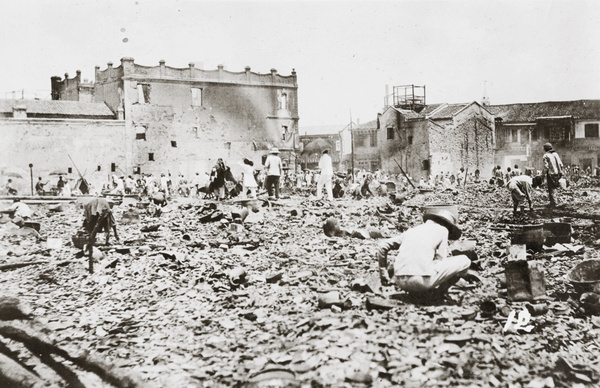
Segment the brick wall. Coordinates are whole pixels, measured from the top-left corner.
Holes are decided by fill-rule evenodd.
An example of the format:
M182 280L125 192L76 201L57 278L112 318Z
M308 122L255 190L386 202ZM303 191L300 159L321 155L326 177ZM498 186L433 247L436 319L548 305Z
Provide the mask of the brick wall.
M29 163L33 163L34 185L40 175L44 180L52 170L72 168L72 176L77 179L78 173L69 158L69 154L79 169L84 174L87 180L97 188L107 181L111 171L111 163L115 164L117 175L129 175L133 171L125 171L126 161L126 147L124 142L117 140L125 138L125 123L121 121L95 120L28 119L22 120L0 120L0 130L4 139L0 144L0 169L13 168L26 171L27 175L22 179L13 179L19 191L30 195ZM2 184L7 180L3 178Z
M431 125L430 136L431 172L433 176L443 172L457 173L463 166L469 173L479 169L483 178L490 174L494 164L494 150L493 146L494 130L494 119L492 115L477 104L471 104L451 119L445 120L436 120L436 125Z

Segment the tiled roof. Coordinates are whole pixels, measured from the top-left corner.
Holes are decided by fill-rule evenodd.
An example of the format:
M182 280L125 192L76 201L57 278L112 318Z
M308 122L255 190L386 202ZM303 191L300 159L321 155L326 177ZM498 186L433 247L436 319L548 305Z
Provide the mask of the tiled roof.
M452 118L454 114L455 114L470 104L463 103L461 104L450 104L440 107L440 109L432 112L428 116L428 118L433 120L440 119L447 119Z
M428 115L432 112L437 109L444 104L430 104L432 105L428 105L418 114L422 116L424 116L423 117Z
M27 115L52 116L62 116L60 117L76 116L80 117L85 116L100 118L112 119L116 116L105 103L92 103L75 101L55 100L25 100L7 99L5 100L0 100L0 113L12 113L14 107L26 106Z
M578 100L574 101L561 101L551 102L510 104L502 105L492 105L488 107L488 110L497 117L501 118L505 122L534 122L537 118L549 117L572 116L576 119L600 119L600 100Z
M415 119L420 117L422 116L414 111L400 108L393 107L393 109L405 116L406 118L411 119Z
M377 120L374 120L367 122L356 125L357 126L352 129L364 130L367 129L377 129Z

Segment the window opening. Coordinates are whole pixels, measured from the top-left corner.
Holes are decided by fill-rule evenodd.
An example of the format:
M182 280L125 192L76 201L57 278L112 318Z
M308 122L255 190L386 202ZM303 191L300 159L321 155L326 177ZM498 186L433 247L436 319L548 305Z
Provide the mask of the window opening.
M538 130L537 128L533 128L530 132L531 136L531 141L538 141Z
M192 100L192 105L195 106L202 106L202 89L200 88L191 88Z
M392 127L388 127L387 130L387 139L389 140L394 139L394 128Z
M137 125L135 126L136 136L136 140L146 140L146 127L142 125Z
M115 163L111 163L111 172L115 172L116 170L116 165Z
M280 94L278 96L278 109L282 110L286 110L288 109L287 94L282 92L280 92Z
M595 123L596 124L590 123L589 124L585 124L585 138L598 138L599 136L599 124Z
M151 85L147 84L138 84L137 87L138 95L138 99L139 103L150 103L150 95Z
M288 127L286 126L282 126L282 140L284 140L285 141L288 136Z
M515 143L519 141L518 140L519 129L512 129L511 132L511 142Z
M177 147L177 141L171 141L171 146L175 148Z
M68 173L72 173L72 167L68 167Z
M148 153L148 159L149 161L153 161L155 160L154 157L154 153Z

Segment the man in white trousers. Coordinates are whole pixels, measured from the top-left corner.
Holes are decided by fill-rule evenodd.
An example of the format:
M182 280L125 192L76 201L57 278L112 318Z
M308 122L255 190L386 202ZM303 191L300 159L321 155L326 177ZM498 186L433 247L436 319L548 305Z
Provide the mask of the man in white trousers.
M322 197L322 190L324 185L327 192L328 200L333 202L332 183L333 172L332 159L328 154L328 150L324 150L319 162L320 175L317 184L317 200L320 200Z

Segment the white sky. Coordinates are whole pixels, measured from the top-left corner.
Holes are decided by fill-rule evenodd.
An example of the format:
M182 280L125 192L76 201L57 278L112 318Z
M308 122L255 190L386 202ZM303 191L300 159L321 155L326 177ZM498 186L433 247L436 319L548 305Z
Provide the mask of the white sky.
M234 1L57 0L2 0L0 6L0 51L3 55L0 76L0 98L11 98L6 92L14 90L46 90L39 97L49 96L51 76L75 75L76 70L82 70L82 77L93 80L95 64L105 70L107 61L119 66L121 56L133 57L138 65L155 66L161 58L170 66L184 68L191 62L210 70L222 62L229 71L241 72L247 65L255 72L268 73L274 67L283 75L289 75L294 67L298 74L300 127L348 123L351 115L363 122L373 120L382 107L386 83L391 86L407 84L426 85L428 103L480 101L485 84L492 104L600 98L600 0L541 1L456 0L438 1L277 1Z

